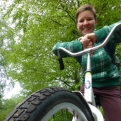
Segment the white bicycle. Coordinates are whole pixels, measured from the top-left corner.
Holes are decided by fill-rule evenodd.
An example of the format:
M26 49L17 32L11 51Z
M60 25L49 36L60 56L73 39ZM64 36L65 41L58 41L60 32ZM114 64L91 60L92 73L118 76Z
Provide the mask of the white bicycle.
M91 52L103 47L107 44L116 28L120 26L121 28L121 24L114 26L113 28L103 43L97 46L90 48L87 49L77 53L72 53L69 51L65 49L60 47L58 50L58 55L60 62L61 68L63 68L63 65L61 57L59 51L60 53L60 50L65 52L74 57L87 53L88 57L87 58L87 70L85 73L85 83L84 96L79 92L81 91L76 91L72 92L63 88L59 87L49 87L45 89L40 90L32 94L28 97L20 104L6 117L4 121L104 121L103 116L101 112L98 108L96 104L96 103L92 88L92 75L91 71L90 54Z

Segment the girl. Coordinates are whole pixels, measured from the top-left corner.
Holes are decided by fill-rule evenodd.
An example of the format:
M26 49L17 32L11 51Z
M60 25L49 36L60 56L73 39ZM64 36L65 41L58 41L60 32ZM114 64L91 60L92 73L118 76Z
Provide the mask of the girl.
M113 63L111 58L106 48L112 52L112 54L115 53L116 46L121 42L121 28L118 28L113 35L113 36L106 46L105 48L101 48L95 51L91 57L91 69L93 74L92 79L92 85L95 95L96 93L99 97L101 105L103 108L105 115L106 121L121 121L121 114L120 116L121 108L121 102L120 83L120 76L118 72L118 69L114 63ZM76 25L78 30L82 36L75 40L70 42L57 43L53 48L53 52L56 56L57 55L57 51L59 47L63 47L71 51L72 52L78 52L82 50L99 44L104 41L110 31L115 24L113 24L109 26L106 26L99 30L95 31L95 29L97 22L96 16L96 12L92 5L88 4L87 4L82 6L77 10L76 17ZM87 55L85 54L80 57L76 57L77 61L78 61L82 68L83 72L85 72L86 68L86 61ZM84 90L84 81L85 83L84 77L84 73L82 76L82 83L81 90L82 94ZM68 57L69 55L63 52L61 55L63 57ZM121 23L121 21L120 21L116 23Z

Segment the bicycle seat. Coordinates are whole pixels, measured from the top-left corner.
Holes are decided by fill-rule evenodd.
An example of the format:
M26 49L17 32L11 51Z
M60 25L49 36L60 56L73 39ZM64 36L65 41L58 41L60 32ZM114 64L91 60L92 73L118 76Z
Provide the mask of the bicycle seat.
M101 106L99 95L94 94L94 95L96 106Z

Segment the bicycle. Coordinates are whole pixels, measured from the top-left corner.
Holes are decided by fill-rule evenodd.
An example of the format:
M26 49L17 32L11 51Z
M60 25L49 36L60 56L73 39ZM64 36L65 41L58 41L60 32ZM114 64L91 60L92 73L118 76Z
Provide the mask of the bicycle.
M103 116L99 109L97 108L93 92L92 87L92 80L91 65L90 60L91 52L96 50L100 48L105 46L109 40L110 40L111 36L117 27L121 26L121 24L117 24L117 25L113 27L113 28L107 37L104 42L97 46L90 48L87 49L77 53L72 53L69 51L61 47L58 50L58 56L60 64L60 68L62 69L64 67L62 59L60 55L60 51L64 51L74 57L87 53L88 57L87 58L87 70L85 73L85 85L84 96L82 95L80 91L74 91L72 92L61 87L49 87L45 89L40 90L32 94L28 97L21 103L6 117L4 121L63 121L61 120L66 121L70 120L75 121L104 121ZM65 114L65 118L64 116Z

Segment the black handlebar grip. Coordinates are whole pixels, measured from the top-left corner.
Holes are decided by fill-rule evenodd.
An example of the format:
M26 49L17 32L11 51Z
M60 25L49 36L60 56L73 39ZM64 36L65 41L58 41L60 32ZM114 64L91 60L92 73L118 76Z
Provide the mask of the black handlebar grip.
M60 58L58 59L60 66L60 70L64 70L64 64L62 58Z

